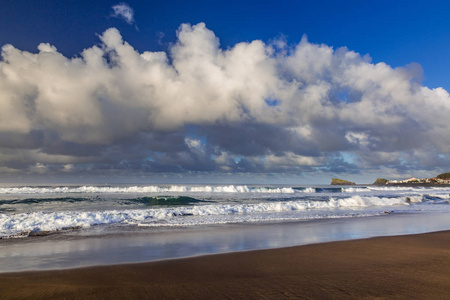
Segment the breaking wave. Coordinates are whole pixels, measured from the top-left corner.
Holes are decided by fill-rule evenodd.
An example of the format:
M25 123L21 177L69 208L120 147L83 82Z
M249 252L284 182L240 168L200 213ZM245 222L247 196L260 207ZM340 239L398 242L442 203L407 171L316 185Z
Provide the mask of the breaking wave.
M121 205L126 204L130 205L133 204L143 204L149 206L173 206L186 205L197 204L205 201L186 196L151 196L147 197L143 197L123 199L115 199L116 202ZM103 199L96 197L81 197L77 198L69 197L55 197L53 198L36 198L14 199L6 199L0 200L0 208L3 206L35 204L52 204L54 205L70 203L91 202L98 202L107 199Z
M70 193L115 194L122 193L126 194L131 193L256 193L279 194L308 193L353 193L379 191L390 191L394 192L405 191L414 191L427 189L435 191L444 190L448 190L448 188L433 187L427 188L419 187L369 186L347 187L269 187L238 185L228 185L216 186L212 185L198 186L185 186L181 185L163 186L151 185L149 186L79 186L73 187L69 186L47 187L37 187L33 186L17 187L4 187L0 188L0 194L63 194Z
M422 196L413 197L409 196L391 198L387 197L363 196L356 195L346 198L337 198L331 197L326 201L320 200L264 202L251 204L203 204L187 206L191 203L201 201L188 197L145 197L134 200L147 202L151 205L160 205L161 207L145 209L123 210L87 211L40 212L9 214L0 213L0 237L9 237L34 235L40 232L54 232L67 229L80 228L106 224L119 224L128 225L151 224L155 226L162 226L176 219L175 225L183 226L185 218L191 218L190 223L195 225L199 222L198 217L225 216L239 216L244 215L257 216L260 220L264 220L264 214L284 212L307 211L338 209L363 208L374 206L387 206L410 205L414 203L422 202ZM200 222L212 224L223 222L223 218L210 218L206 222L204 218ZM240 222L238 218L232 218L233 222ZM322 218L319 213L316 218ZM171 207L163 207L168 204Z
M128 201L140 203L150 206L178 206L196 204L203 202L207 202L205 201L196 199L191 197L183 196L174 196L176 197L168 196L157 196L155 197L145 197L134 199L130 199L126 201Z
M171 186L138 186L116 187L101 186L57 187L8 187L0 188L0 194L54 194L77 193L188 193L186 192L193 193L284 193L307 192L313 192L313 190L305 188L277 187L251 187L244 185L209 186L181 186L173 185Z

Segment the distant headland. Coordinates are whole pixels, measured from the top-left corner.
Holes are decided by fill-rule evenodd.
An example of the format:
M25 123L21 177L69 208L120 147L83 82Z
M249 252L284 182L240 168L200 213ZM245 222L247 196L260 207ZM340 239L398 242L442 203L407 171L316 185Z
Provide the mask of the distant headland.
M402 180L390 180L383 178L379 178L371 185L376 185L380 186L385 185L439 185L450 185L450 172L446 173L443 173L436 176L437 177L418 179L414 177ZM355 182L348 181L342 179L332 178L331 185L355 185Z
M422 185L442 185L442 184L446 185L450 184L450 172L448 173L443 173L436 176L437 177L419 179L415 178L414 177L402 180L388 180L383 178L379 178L372 184L377 185L409 185L413 184Z

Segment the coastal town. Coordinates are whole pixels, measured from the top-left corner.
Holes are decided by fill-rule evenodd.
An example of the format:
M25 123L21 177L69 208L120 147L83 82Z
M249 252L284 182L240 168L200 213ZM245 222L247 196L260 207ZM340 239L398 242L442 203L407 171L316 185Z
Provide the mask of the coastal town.
M450 185L450 172L447 173L443 173L431 178L424 178L420 179L413 177L407 179L401 180L390 180L382 178L378 178L372 185ZM357 183L341 179L332 178L331 185L354 185Z
M450 173L443 173L436 176L437 177L428 178L424 178L420 179L413 177L407 179L401 180L389 180L380 178L376 180L373 184L378 185L388 185L409 184L429 184L433 185L435 184L439 185L442 184L446 184L444 185L450 184Z

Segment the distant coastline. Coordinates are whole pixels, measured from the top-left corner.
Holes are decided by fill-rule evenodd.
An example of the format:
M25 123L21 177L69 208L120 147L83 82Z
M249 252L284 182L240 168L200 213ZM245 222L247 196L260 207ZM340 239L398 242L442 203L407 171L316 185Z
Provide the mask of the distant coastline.
M379 186L387 186L406 187L450 187L450 184L446 183L433 183L420 182L416 183L389 183L382 185L373 183L372 185Z
M379 178L372 184L377 185L384 185L407 186L450 186L450 174L448 171L447 173L443 173L436 176L437 177L419 179L412 177L407 179L401 180L388 180L383 178Z
M429 187L450 187L450 172L446 173L443 173L436 176L437 177L419 179L412 177L407 179L401 180L390 180L383 178L379 178L374 182L370 185L381 186L389 186L412 187L422 186ZM355 185L355 183L350 181L344 180L342 179L332 178L331 185Z

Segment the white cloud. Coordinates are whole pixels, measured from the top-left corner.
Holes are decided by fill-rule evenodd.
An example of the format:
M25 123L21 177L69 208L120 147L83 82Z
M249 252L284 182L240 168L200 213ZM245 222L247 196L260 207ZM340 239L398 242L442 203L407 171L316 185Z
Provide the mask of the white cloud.
M234 156L244 157L238 167L272 171L277 164L284 169L317 166L327 167L339 162L331 157L343 151L351 152L358 157L362 167L378 167L388 162L393 167L405 167L405 160L418 168L416 161L423 160L423 152L438 157L427 161L427 168L443 166L441 155L450 153L450 117L450 96L443 88L431 89L419 85L420 66L393 69L385 63L372 64L368 56L362 56L345 48L334 49L326 45L311 44L306 38L292 48L286 43L266 44L259 40L240 43L222 50L218 37L202 23L196 25L182 24L177 33L177 40L168 52L138 52L124 40L117 29L108 29L100 36L101 44L85 49L79 57L69 58L58 52L55 46L41 43L36 54L20 50L11 45L3 45L0 66L0 134L1 152L0 167L11 169L27 166L36 169L37 163L68 166L74 171L77 164L88 163L115 166L125 159L138 168L142 167L140 160L153 156L149 170L168 168L172 165L181 166L187 170L197 165L210 170L235 170ZM121 4L114 13L134 23L132 10ZM187 134L189 128L195 128L204 138L201 143ZM275 52L273 47L285 47Z
M48 167L40 163L36 163L36 165L31 167L30 170L33 173L43 174L44 173L47 171Z
M287 152L282 156L276 156L272 154L266 155L265 158L264 163L270 167L267 168L283 168L287 169L298 166L306 166L317 165L318 163L316 159L309 157L302 156L291 152Z
M114 17L123 19L126 23L131 24L135 23L134 16L134 10L126 3L119 3L119 4L112 6L112 8L114 12L112 15Z
M363 146L363 147L367 147L369 144L369 138L366 133L361 133L353 132L349 131L345 136L346 139L351 143Z

